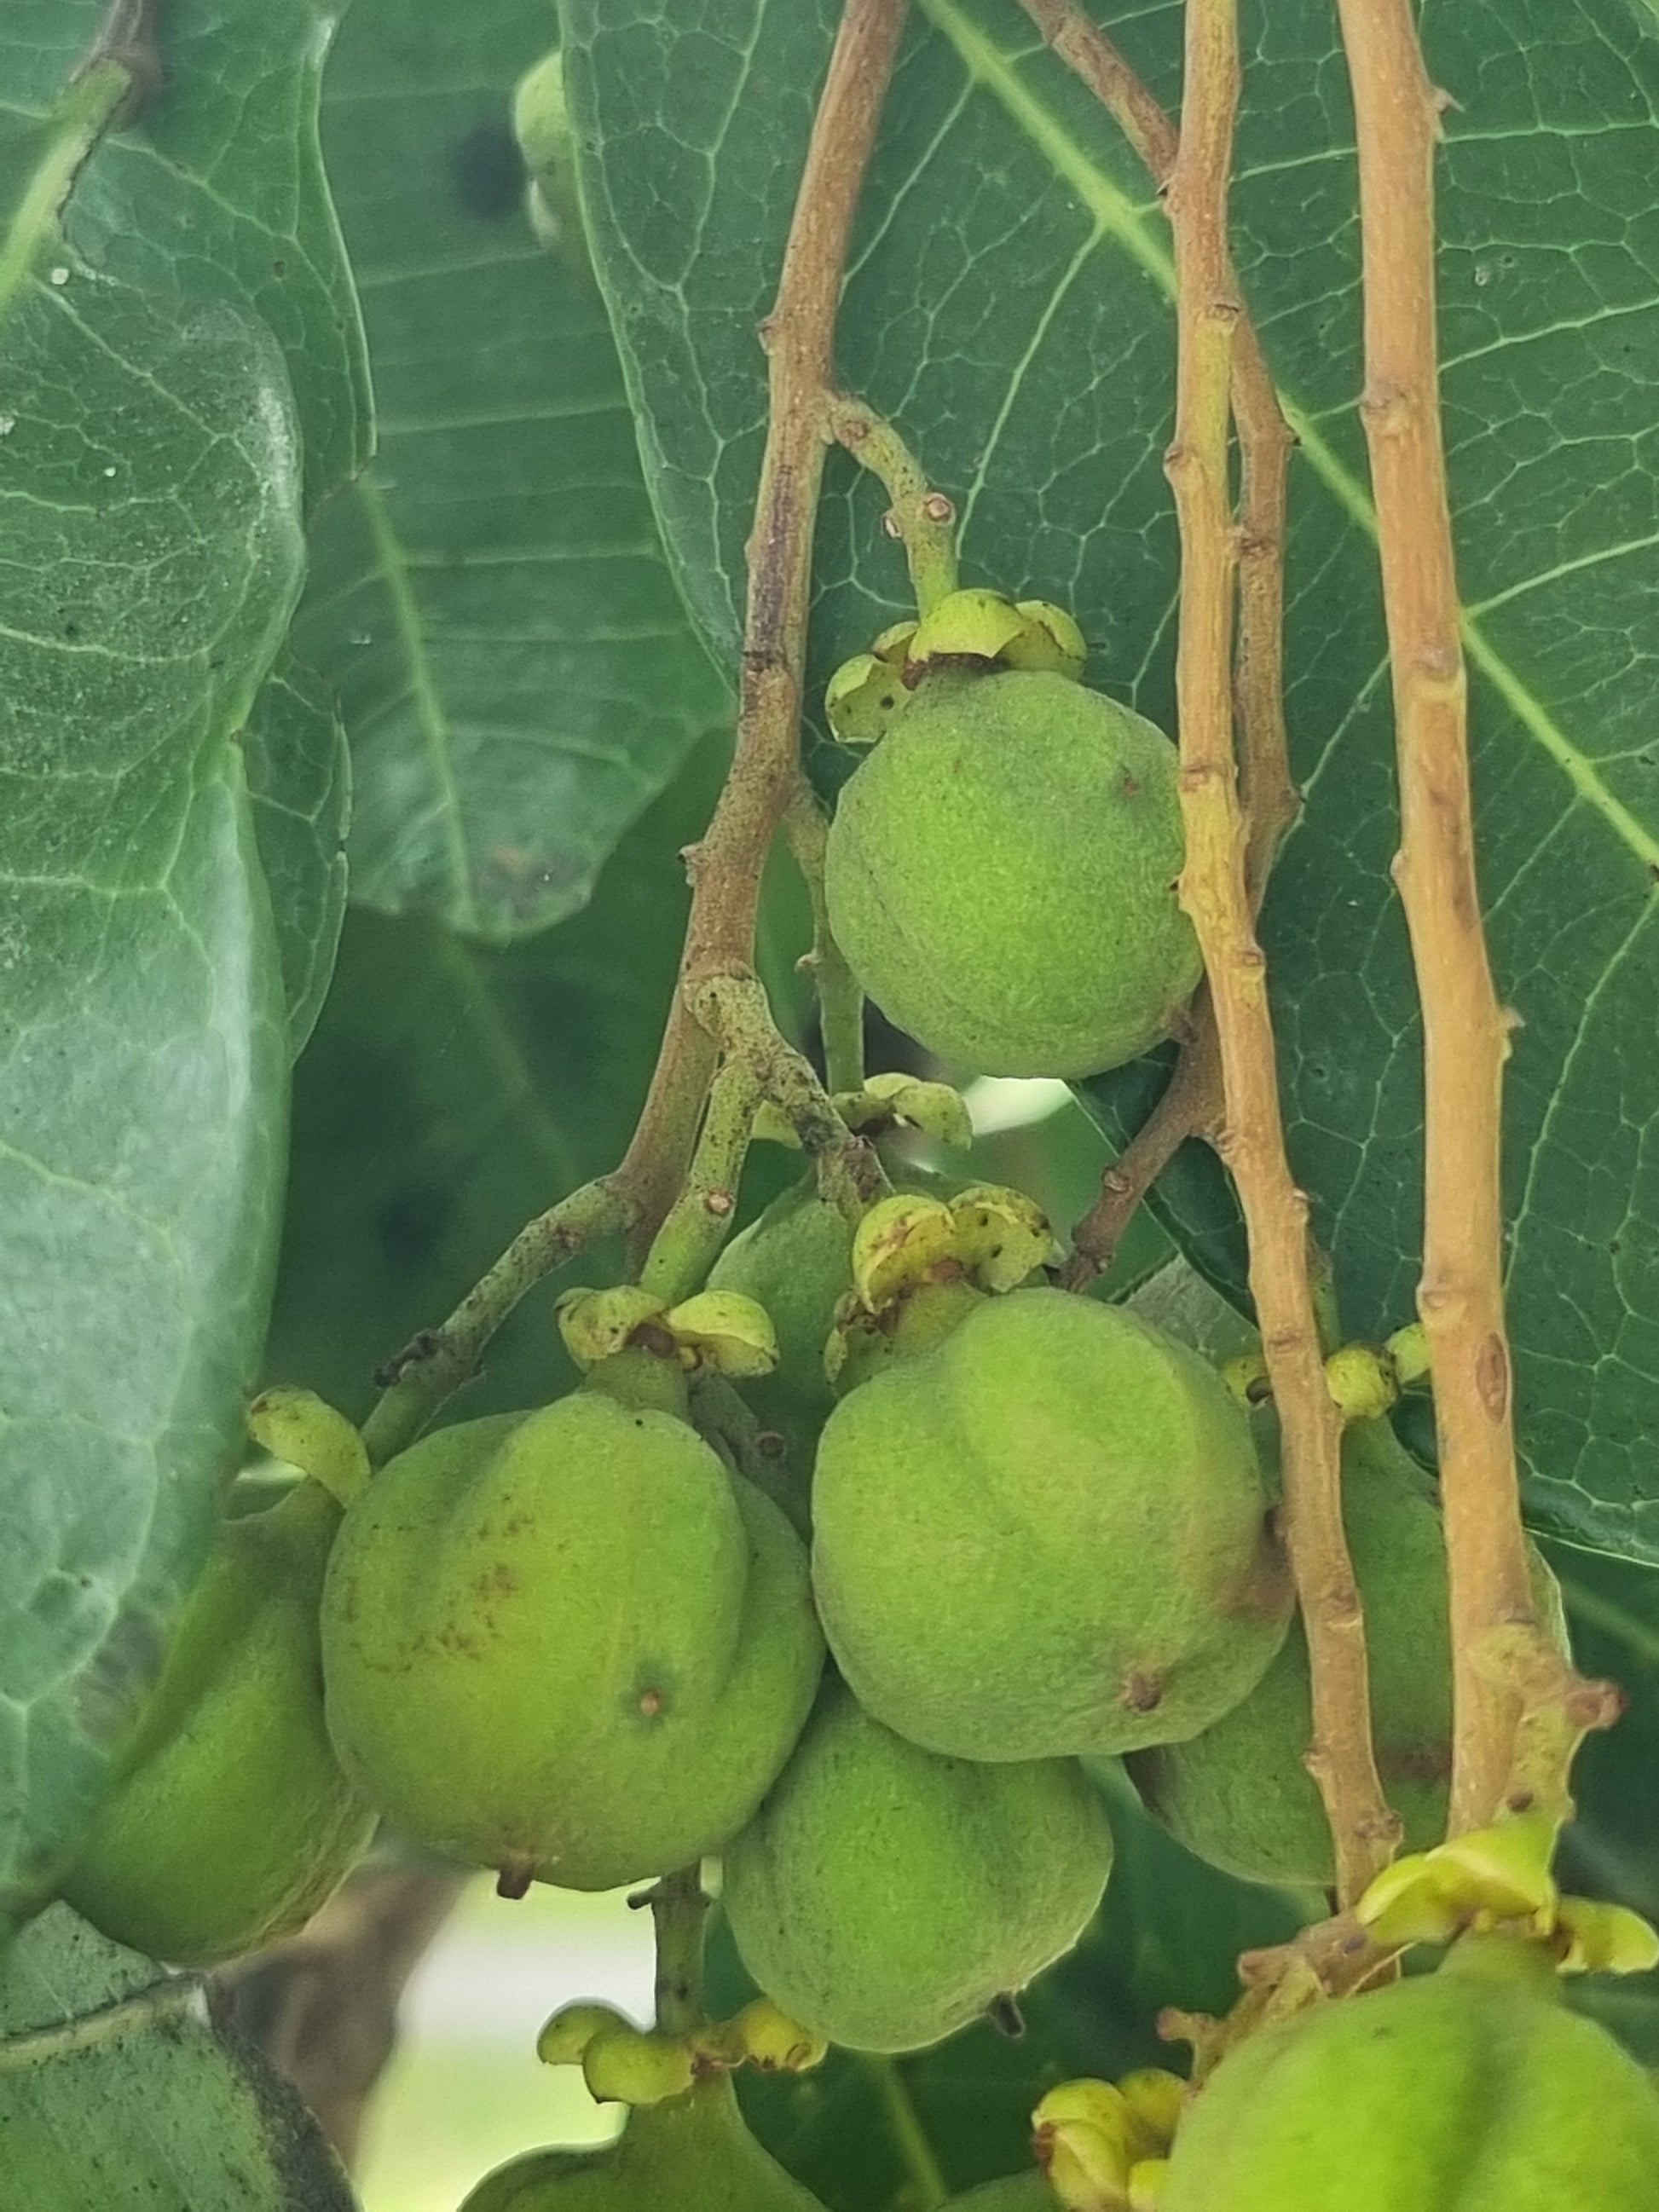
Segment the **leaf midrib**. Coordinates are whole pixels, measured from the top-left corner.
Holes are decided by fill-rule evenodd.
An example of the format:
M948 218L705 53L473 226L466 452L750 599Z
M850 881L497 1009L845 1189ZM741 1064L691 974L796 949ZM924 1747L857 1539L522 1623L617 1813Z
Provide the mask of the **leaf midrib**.
M953 0L921 0L921 11L951 44L971 78L995 98L1077 196L1102 234L1118 241L1172 303L1176 290L1173 259L1136 204L1099 168L1064 125L1017 76L1007 55L963 15ZM1607 787L1596 768L1487 637L1476 618L1466 608L1460 612L1459 629L1469 664L1492 687L1529 738L1550 757L1582 800L1597 812L1631 853L1650 868L1659 868L1659 835L1650 832ZM1280 404L1313 473L1350 519L1375 544L1378 538L1376 511L1364 486L1343 464L1304 410L1279 390Z

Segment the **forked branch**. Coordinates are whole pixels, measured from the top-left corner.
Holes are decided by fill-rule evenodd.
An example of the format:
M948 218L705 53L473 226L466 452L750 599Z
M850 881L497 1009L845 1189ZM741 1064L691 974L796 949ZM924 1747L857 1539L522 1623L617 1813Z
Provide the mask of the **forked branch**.
M1340 1415L1326 1384L1310 1277L1306 1197L1295 1185L1285 1153L1264 956L1255 939L1232 727L1231 644L1237 546L1229 489L1230 392L1234 336L1241 310L1226 243L1228 189L1239 76L1234 0L1187 0L1182 133L1167 194L1176 254L1178 341L1175 440L1167 459L1182 539L1182 584L1176 675L1186 860L1180 894L1200 938L1214 1012L1227 1118L1218 1144L1237 1187L1249 1233L1250 1284L1281 1427L1285 1530L1310 1650L1314 1731L1307 1762L1321 1790L1334 1838L1339 1901L1351 1904L1387 1861L1399 1828L1382 1796L1372 1750L1363 1616L1350 1565L1340 1508Z

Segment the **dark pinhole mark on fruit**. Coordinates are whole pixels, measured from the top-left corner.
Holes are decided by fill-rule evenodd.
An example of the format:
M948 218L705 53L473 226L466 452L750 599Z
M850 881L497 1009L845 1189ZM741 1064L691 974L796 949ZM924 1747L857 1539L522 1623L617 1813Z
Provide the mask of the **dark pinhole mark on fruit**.
M782 1434L775 1431L760 1431L755 1439L757 1451L765 1458L776 1458L782 1455L786 1449L786 1439Z
M503 1864L497 1874L496 1893L501 1898L512 1900L522 1899L528 1893L533 1877L533 1869L531 1862L516 1858Z
M432 1251L447 1224L453 1205L451 1194L439 1185L417 1185L396 1192L378 1208L374 1226L381 1254L389 1265L400 1270L416 1267Z
M468 214L484 220L498 219L517 208L526 173L517 144L505 123L492 120L478 123L452 146L449 157L450 175L455 198Z
M648 1687L640 1693L638 1699L638 1711L646 1719L657 1719L664 1711L665 1699L660 1690L654 1687Z
M1133 1712L1151 1712L1161 1703L1164 1686L1159 1676L1134 1670L1126 1679L1120 1694L1120 1702Z
M1023 2014L1012 1993L1004 1992L994 1996L986 2010L986 2017L999 2033L1012 2040L1022 2039L1025 2033L1025 2024Z

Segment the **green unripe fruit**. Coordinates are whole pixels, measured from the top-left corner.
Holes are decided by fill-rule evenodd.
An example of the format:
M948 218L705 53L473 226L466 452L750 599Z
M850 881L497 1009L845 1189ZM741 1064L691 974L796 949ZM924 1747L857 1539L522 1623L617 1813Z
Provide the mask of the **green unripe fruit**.
M1403 1851L1428 1850L1445 1834L1451 1760L1451 1654L1443 1529L1425 1478L1383 1421L1350 1428L1343 1447L1343 1512L1352 1563L1364 1607L1374 1743L1384 1795L1403 1821ZM1299 1617L1261 1682L1243 1702L1195 1739L1136 1753L1128 1770L1149 1808L1186 1847L1222 1870L1252 1881L1328 1887L1335 1878L1329 1830L1318 1790L1303 1760L1313 1734L1307 1645ZM1543 1624L1565 1652L1565 1630L1555 1578L1534 1553L1532 1580Z
M815 1470L813 1577L824 1628L842 1671L866 1710L920 1745L962 1758L1012 1759L1117 1752L1197 1735L1254 1689L1285 1638L1291 1589L1267 1523L1268 1504L1246 1418L1212 1367L1133 1312L1045 1288L986 1301L933 1349L880 1373L842 1401L824 1428Z
M773 1321L778 1344L778 1365L770 1375L745 1382L742 1392L762 1420L779 1431L810 1465L811 1449L835 1401L824 1369L824 1353L839 1298L849 1289L852 1227L841 1210L819 1196L814 1177L809 1175L783 1192L722 1250L709 1276L710 1287L739 1291L759 1303Z
M842 791L827 843L825 887L834 934L866 991L889 1018L947 1060L985 1074L1074 1077L1117 1066L1163 1038L1200 977L1197 940L1175 896L1184 853L1174 749L1158 729L1127 708L1056 673L1013 672L975 677L932 676Z
M1354 1998L1332 2002L1247 2039L1224 2059L1179 2125L1160 2212L1650 2212L1659 2185L1659 2095L1641 2069L1601 2027L1559 2003L1548 1958L1493 1936L1459 1946L1439 1972ZM1480 1941L1500 1953L1480 1959Z
M617 2142L592 2150L541 2149L526 2154L487 2176L465 2199L460 2212L823 2212L818 2200L787 2173L750 2135L739 2114L727 2076L704 2079L686 2097L634 2110Z
M520 1893L532 1878L592 1890L664 1873L716 1849L746 1820L787 1756L810 1707L823 1657L799 1540L776 1507L728 1470L696 1432L676 1417L582 1389L537 1413L486 1419L437 1431L385 1468L347 1514L329 1571L322 1619L330 1726L343 1764L399 1830L440 1852L499 1871L504 1893Z
M830 2041L885 2052L924 2048L981 2015L998 1996L1014 1994L1073 1944L1097 1908L1111 1865L1112 1839L1101 1806L1076 1765L1059 1760L989 1765L935 1757L896 1735L865 1714L842 1684L828 1688L789 1763L753 1820L726 1850L722 1898L736 1944L751 1975L789 2016Z
M339 1884L370 1839L374 1816L340 1769L325 1728L318 1614L328 1555L340 1522L339 1507L317 1484L304 1482L269 1509L225 1522L184 1615L159 1679L63 1895L108 1937L157 1958L181 1965L206 1966L262 1947L300 1929Z

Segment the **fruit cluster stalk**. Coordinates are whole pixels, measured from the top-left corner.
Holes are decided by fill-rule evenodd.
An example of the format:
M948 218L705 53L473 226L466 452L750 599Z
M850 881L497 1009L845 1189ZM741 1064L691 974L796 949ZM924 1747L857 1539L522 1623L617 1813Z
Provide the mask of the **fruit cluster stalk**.
M1250 1280L1282 1432L1285 1531L1310 1649L1314 1735L1307 1757L1332 1826L1340 1902L1351 1905L1388 1859L1398 1826L1383 1798L1372 1752L1364 1619L1343 1531L1340 1486L1340 1415L1326 1386L1309 1265L1308 1201L1291 1177L1284 1140L1264 956L1255 939L1246 868L1247 840L1232 734L1232 623L1238 549L1229 487L1230 383L1240 304L1226 246L1227 198L1239 75L1234 0L1187 0L1182 131L1166 196L1176 247L1178 339L1176 434L1165 465L1174 489L1182 544L1182 586L1176 674L1183 813L1188 850L1181 896L1200 938L1215 1013L1227 1115L1218 1146L1237 1184L1249 1234Z
M1509 1024L1492 987L1479 901L1467 732L1467 686L1437 392L1433 164L1441 100L1426 75L1408 0L1337 0L1356 112L1363 252L1365 386L1361 405L1373 481L1396 726L1402 834L1394 871L1408 926L1424 1027L1425 1182L1423 1263L1417 1303L1429 1342L1450 1582L1455 1698L1451 1833L1484 1826L1503 1800L1510 1773L1520 1703L1492 1656L1492 1634L1534 1620L1520 1516L1501 1273L1500 1116Z

